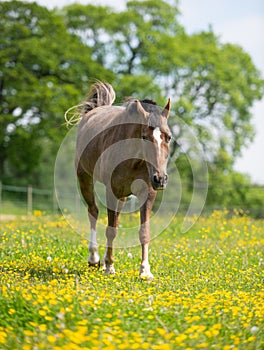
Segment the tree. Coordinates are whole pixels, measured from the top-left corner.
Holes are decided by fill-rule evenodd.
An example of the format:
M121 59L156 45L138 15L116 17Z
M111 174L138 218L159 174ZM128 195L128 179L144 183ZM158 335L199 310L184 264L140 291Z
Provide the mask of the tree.
M88 81L90 77L105 78L111 80L112 74L91 58L92 51L86 46L82 44L79 38L68 33L65 24L60 16L35 3L31 4L16 1L0 3L0 47L1 51L0 62L0 179L9 183L14 181L26 184L29 182L40 185L41 180L38 175L38 168L41 158L43 147L51 148L50 161L54 161L57 147L67 129L63 125L63 114L66 109L78 101L82 100L87 90ZM52 171L53 167L49 165L46 171Z
M263 82L249 55L236 45L222 43L211 30L188 36L178 21L179 14L178 7L164 0L149 0L139 1L128 1L126 11L116 13L109 8L98 7L91 5L71 5L65 8L65 20L69 29L81 37L86 45L92 50L93 54L105 67L110 68L116 73L117 85L121 91L125 85L125 90L129 94L129 82L131 93L149 94L148 87L155 88L158 103L164 103L164 95L169 95L173 101L175 114L188 124L192 126L204 149L208 161L214 162L220 149L231 156L232 162L241 152L241 147L247 145L253 140L254 132L251 122L251 108L254 101L261 98L263 94ZM144 87L134 83L141 80L142 76L149 82ZM171 120L171 125L175 124L175 120ZM175 130L175 137L179 136Z
M181 140L187 141L183 128L179 128L178 117L185 124L190 126L202 146L205 157L209 165L210 181L209 193L207 204L237 205L243 201L249 206L253 199L246 194L249 184L248 178L231 170L235 160L241 153L242 147L249 145L255 135L251 119L251 108L255 100L262 99L264 83L260 73L253 63L249 55L238 45L224 44L211 30L189 35L179 23L179 13L177 5L163 0L128 1L125 11L117 12L108 7L97 7L93 5L71 5L64 8L65 21L70 32L80 36L84 44L92 50L92 55L103 65L115 73L114 83L117 88L118 101L124 96L153 97L161 106L169 95L173 100L172 115L170 121L174 137L181 146ZM187 156L181 153L176 162L178 168L185 180L184 194L188 203L192 187L193 175ZM190 153L193 146L189 141ZM223 190L226 182L228 190Z
M185 137L183 126L189 125L202 146L209 165L211 180L224 181L232 185L236 181L247 185L247 178L241 178L232 171L234 160L240 153L242 148L250 143L254 135L251 119L251 107L256 100L262 98L264 82L249 55L236 45L225 44L210 30L189 36L180 24L177 1L153 0L128 0L125 11L117 12L109 7L75 4L52 12L34 3L24 3L20 1L0 2L0 39L0 181L47 186L47 179L52 180L54 159L60 143L67 130L63 125L63 114L69 107L76 105L84 99L91 77L111 82L117 93L116 103L120 103L124 97L152 98L163 106L167 97L171 97L172 103L170 122L174 137L181 147L182 139L192 149L191 138ZM186 155L180 155L176 162L179 170L187 181L187 185L192 182L192 170ZM212 193L208 200L209 205L216 196Z

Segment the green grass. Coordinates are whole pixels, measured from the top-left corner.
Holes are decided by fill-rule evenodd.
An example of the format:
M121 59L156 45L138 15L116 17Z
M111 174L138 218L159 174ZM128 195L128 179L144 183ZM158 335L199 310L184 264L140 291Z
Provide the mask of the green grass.
M231 349L263 349L263 327L264 305L263 276L264 220L255 221L245 216L223 212L216 212L208 218L202 218L185 234L180 232L180 220L175 219L166 230L151 242L150 261L155 278L153 282L141 281L139 277L140 247L115 250L115 267L117 272L115 276L106 276L100 271L87 268L87 242L82 235L75 233L62 217L34 217L30 220L22 220L1 222L0 313L0 349L74 349ZM100 246L100 256L105 252Z
M21 201L18 206L18 204L14 204L10 199L10 201L6 200L7 201L2 201L0 207L0 215L10 215L10 213L13 215L27 215L27 206L26 202Z

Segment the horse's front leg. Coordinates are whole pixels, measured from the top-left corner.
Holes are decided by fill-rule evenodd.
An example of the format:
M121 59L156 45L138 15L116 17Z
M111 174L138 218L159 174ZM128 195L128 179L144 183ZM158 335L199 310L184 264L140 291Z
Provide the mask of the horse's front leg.
M123 200L117 200L115 203L112 199L111 204L108 204L108 225L106 229L106 238L107 240L106 249L103 261L103 269L105 273L110 274L114 274L115 272L114 266L113 249L113 242L117 234L119 221L119 215L125 203L125 199Z
M89 251L88 265L91 267L100 267L100 258L98 252L98 247L96 233L96 224L98 216L98 210L97 206L95 202L94 193L94 189L93 178L82 170L78 169L78 178L81 192L88 206L88 215L90 223L90 238L88 247Z
M144 279L151 280L153 280L153 276L150 270L150 266L148 258L148 250L150 239L150 222L149 224L150 215L152 208L156 195L156 191L152 190L154 189L149 189L149 192L147 198L145 202L142 206L140 210L140 216L141 224L139 233L139 237L142 249L142 259L140 269L140 277Z

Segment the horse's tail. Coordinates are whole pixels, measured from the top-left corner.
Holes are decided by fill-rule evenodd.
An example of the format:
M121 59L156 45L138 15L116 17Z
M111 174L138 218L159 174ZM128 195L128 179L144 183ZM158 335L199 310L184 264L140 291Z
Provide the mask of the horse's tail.
M91 87L88 93L86 100L82 103L76 106L72 107L66 111L64 116L66 121L66 125L68 126L77 124L82 118L84 114L88 112L97 107L108 105L112 105L115 99L115 92L110 84L106 82L104 83L100 81L96 81ZM68 117L69 111L75 110L72 115Z
M112 86L108 83L107 82L103 83L103 82L98 81L92 85L88 93L87 99L86 100L83 104L83 109L84 113L86 113L91 110L97 107L99 107L105 105L112 105L115 99L115 93Z

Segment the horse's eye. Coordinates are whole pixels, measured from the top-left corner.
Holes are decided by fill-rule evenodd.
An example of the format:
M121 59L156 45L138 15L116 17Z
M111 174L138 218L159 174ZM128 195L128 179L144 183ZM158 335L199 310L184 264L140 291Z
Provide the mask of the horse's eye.
M148 140L148 137L144 135L142 137L143 140Z
M170 135L166 135L165 138L166 142L169 143L172 137Z

